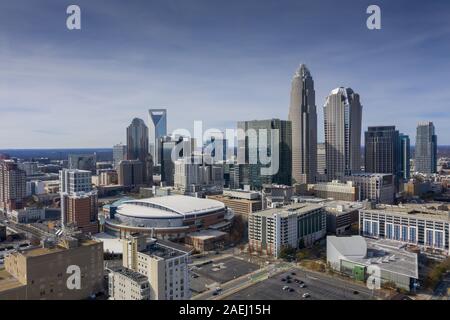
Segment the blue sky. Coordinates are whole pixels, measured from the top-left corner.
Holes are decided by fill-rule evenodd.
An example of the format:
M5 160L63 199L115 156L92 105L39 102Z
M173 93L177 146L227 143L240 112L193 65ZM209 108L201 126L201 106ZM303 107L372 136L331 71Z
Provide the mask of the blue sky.
M326 96L334 87L347 86L360 94L363 107L363 129L370 125L396 125L400 131L410 135L414 145L416 122L427 120L435 122L439 144L450 144L450 2L446 0L422 1L400 0L378 1L352 0L278 1L254 0L150 0L108 1L94 0L48 1L0 0L0 148L87 147L108 147L125 140L125 128L135 116L147 120L147 108L167 107L168 111L168 129L193 128L193 120L203 120L206 128L233 128L238 120L287 118L291 77L300 63L307 63L315 81L318 116L319 140L323 140L323 105ZM66 30L66 7L77 3L82 9L82 31ZM373 31L366 28L366 8L371 4L379 4L382 14L382 29Z

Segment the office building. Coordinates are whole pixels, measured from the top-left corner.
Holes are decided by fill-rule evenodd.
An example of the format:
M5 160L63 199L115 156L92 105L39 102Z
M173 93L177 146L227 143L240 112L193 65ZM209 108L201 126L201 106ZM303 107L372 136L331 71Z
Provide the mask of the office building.
M110 300L150 300L150 285L147 277L137 272L127 268L123 267L117 267L109 269L108 277L108 291Z
M317 146L317 170L316 181L319 182L327 182L326 167L326 152L325 143L318 143Z
M415 171L425 174L431 174L436 173L437 167L437 136L435 133L435 128L433 122L420 122L417 127L416 139L415 152Z
M153 159L148 150L149 146L149 133L148 129L143 120L138 118L134 118L132 122L127 129L127 160L139 160L142 165L142 183L147 185L151 185L153 181Z
M160 158L161 164L161 182L163 182L165 186L174 186L175 166L175 161L186 157L191 156L194 149L195 144L195 140L190 138L180 136L178 137L173 137L165 136L160 138L161 148L160 152L161 154Z
M106 169L101 171L100 171L98 176L99 178L99 186L106 186L111 185L118 184L118 175L116 170Z
M217 136L213 136L207 139L204 144L203 150L203 154L211 156L211 158L215 161L225 161L227 158L227 150L228 146L227 141L223 132L219 132L218 131Z
M11 220L17 223L28 223L40 221L45 220L45 210L44 208L32 207L25 207L27 208L20 209L16 209L9 212L8 217Z
M72 169L64 169L59 172L60 180L61 214L61 220L63 227L70 226L78 229L86 233L98 233L98 219L97 190L92 190L91 179L91 171Z
M25 171L21 170L15 162L11 160L0 160L0 209L4 211L9 211L23 208L25 203L26 191L26 175Z
M273 184L264 184L261 192L263 200L263 208L271 207L275 205L286 205L291 203L292 199L291 199L294 194L294 187L285 185Z
M54 240L44 240L41 247L23 250L11 253L5 257L5 269L0 271L0 300L83 300L103 291L103 243L78 236L65 237L58 241ZM74 273L78 269L80 273L80 289L71 288L67 283L74 284Z
M241 121L237 124L238 129L245 134L245 139L238 137L238 158L242 158L245 164L240 180L249 185L255 189L261 189L263 184L270 183L291 185L292 159L291 147L292 149L291 122L277 119L263 120Z
M314 82L310 72L303 63L296 72L292 80L292 84L290 100L289 115L288 119L291 121L292 131L292 182L302 184L316 182L317 166L317 115L315 101L315 97Z
M400 152L399 151L400 157L400 176L403 181L408 181L410 177L410 162L411 158L410 141L409 136L404 134L400 134L399 136Z
M304 246L309 246L326 235L326 214L322 205L298 203L280 208L275 208L253 213L249 217L248 222L249 244L249 250L260 253L279 257L282 249L287 247L296 248Z
M399 132L395 128L395 126L377 126L375 127L368 127L368 129L365 133L365 172L370 173L390 173L397 179L401 179L401 174L400 170L401 166L400 159L400 147Z
M175 161L174 183L174 187L186 193L194 193L200 191L205 191L222 192L224 182L223 175L223 166L221 165L206 164L201 160L196 161L191 158L185 158Z
M359 213L359 229L361 235L369 237L399 241L414 247L416 246L426 251L449 255L450 251L449 246L450 240L449 233L450 213L447 206L435 206L431 204L404 204L400 206L379 205L371 209L361 209Z
M113 146L113 166L116 170L118 166L119 162L127 159L127 146L122 144L123 143L120 143Z
M62 169L59 173L60 192L69 194L69 195L81 192L90 192L92 189L91 176L91 172L86 170L70 169Z
M366 200L371 201L378 203L390 204L394 203L395 191L395 187L394 178L392 174L360 173L344 177L344 181L348 182L351 181L354 186L358 188L359 194L358 200L362 201Z
M68 157L68 167L69 169L73 169L84 170L89 171L94 174L96 171L96 154L80 155L74 154L70 154Z
M350 231L352 224L357 224L358 222L359 211L363 206L362 202L340 201L333 201L324 201L324 208L326 212L327 218L327 232L338 235L344 234Z
M133 270L147 277L149 281L150 289L150 300L186 300L190 299L190 283L188 263L190 251L179 245L161 240L151 239L149 242L145 235L133 234L123 241L123 266Z
M324 127L326 155L326 164L328 181L339 179L346 175L350 175L353 173L360 172L361 166L361 132L362 110L359 94L355 93L351 88L345 88L341 87L333 90L327 98L324 107Z
M143 163L139 160L124 160L119 163L118 170L118 184L122 186L131 187L144 186L144 176L143 172L144 168Z
M27 176L30 176L35 175L39 173L38 164L38 162L30 162L26 161L28 162L22 162L18 164L18 166L20 169L25 171Z
M223 203L226 207L232 210L234 214L242 216L246 221L249 215L255 212L262 210L262 201L260 193L255 191L235 190L223 190L223 195L208 195L207 198L219 201Z
M352 201L357 201L359 198L359 193L358 189L352 181L350 181L343 183L337 180L333 180L332 182L319 183L315 184L311 187L313 193L316 197L324 199L328 199L332 198L333 200Z
M367 239L360 236L351 236L345 237L327 236L327 264L336 271L357 280L366 283L375 270L379 271L374 274L379 276L379 280L372 284L378 289L387 284L394 284L396 288L409 291L415 289L418 278L418 254L407 251L404 247L387 240L379 240Z
M148 114L149 132L149 137L148 135L149 143L149 151L152 156L154 164L157 165L161 164L160 153L160 140L162 137L167 135L167 109L150 109Z

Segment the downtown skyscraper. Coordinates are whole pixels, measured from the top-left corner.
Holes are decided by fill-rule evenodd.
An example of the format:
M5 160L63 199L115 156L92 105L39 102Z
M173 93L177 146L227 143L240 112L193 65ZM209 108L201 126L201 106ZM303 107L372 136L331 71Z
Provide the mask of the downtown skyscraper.
M292 130L292 183L313 183L316 181L317 167L317 115L315 101L315 97L314 82L310 72L303 63L296 72L292 80L292 84L290 100L289 114L288 118L291 122Z
M361 155L361 134L362 108L359 95L350 88L339 87L331 91L326 100L324 107L324 127L325 139L327 176L329 180L339 179L360 171Z
M292 136L291 121L276 119L240 121L236 124L238 129L245 133L245 139L238 139L238 159L245 160L240 164L240 185L249 185L253 188L258 190L262 188L263 184L279 184L290 185L291 181L292 156L291 152L292 148ZM270 159L269 163L265 163L261 157L262 153ZM267 173L263 172L270 171Z
M148 137L149 141L149 151L152 157L153 161L155 165L161 164L160 153L160 138L167 135L167 109L149 109L148 113L149 133Z
M435 133L435 128L433 122L420 122L417 127L416 139L415 152L415 171L420 173L429 174L436 173L437 167L437 136Z
M148 184L152 184L153 166L153 160L148 150L149 146L149 138L148 129L143 120L138 118L134 118L131 123L127 128L126 134L127 136L127 160L139 160L143 165L143 179L144 183Z
M404 134L400 133L399 138L400 150L399 155L400 153L400 168L401 178L405 181L409 180L410 176L410 160L411 156L410 145L410 140L409 136Z
M400 177L400 150L399 131L395 129L395 126L370 126L365 133L365 172L370 173L390 173L397 177Z

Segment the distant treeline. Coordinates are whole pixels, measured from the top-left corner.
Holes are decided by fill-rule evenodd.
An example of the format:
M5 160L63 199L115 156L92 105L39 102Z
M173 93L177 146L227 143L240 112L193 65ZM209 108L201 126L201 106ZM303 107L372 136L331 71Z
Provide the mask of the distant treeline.
M82 149L6 149L0 150L0 154L5 154L11 157L27 160L28 161L33 159L42 158L48 158L51 160L67 160L69 154L96 154L97 161L112 161L112 148L84 148Z

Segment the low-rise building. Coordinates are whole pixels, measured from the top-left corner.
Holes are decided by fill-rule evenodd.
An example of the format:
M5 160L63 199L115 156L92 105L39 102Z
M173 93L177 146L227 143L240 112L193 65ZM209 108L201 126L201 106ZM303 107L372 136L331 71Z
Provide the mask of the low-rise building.
M336 201L328 201L324 203L324 208L326 212L327 218L327 232L338 235L343 234L350 229L351 225L358 222L359 210L363 207L362 203L358 202Z
M150 285L147 277L137 272L127 268L123 267L117 267L109 270L108 277L108 291L110 300L150 300Z
M379 203L390 204L394 203L395 189L394 176L391 174L369 173L357 173L350 176L345 176L343 181L352 182L357 187L359 192L359 196L357 200L362 201L366 200L373 201Z
M430 251L447 255L450 253L450 239L449 235L450 213L447 206L443 205L421 204L404 204L398 206L378 205L370 209L361 209L359 212L359 229L361 235L368 237L398 241L411 246L416 246L426 251Z
M207 196L207 198L219 201L225 204L229 208L236 214L242 216L246 220L251 213L262 210L262 201L260 193L255 191L235 190L224 190L222 195L213 195Z
M326 235L326 214L322 205L297 203L280 208L274 208L254 213L249 216L248 224L249 242L249 250L279 257L281 250L288 247L295 248L302 246L309 246Z
M263 184L262 192L264 204L263 206L267 208L273 207L279 204L283 205L287 205L291 203L291 199L295 192L294 187L292 186L276 184Z
M202 252L214 250L218 249L222 249L226 242L228 238L228 233L217 230L209 229L208 230L204 230L191 233L186 236L185 240L185 244L192 246L196 250Z
M349 181L345 183L339 182L338 180L334 180L331 182L313 184L310 189L315 196L321 198L326 199L330 198L334 200L351 201L357 201L359 196L358 189L352 181Z
M393 284L397 287L408 291L414 289L418 279L418 258L417 254L406 250L405 247L389 240L377 240L369 239L359 236L338 237L334 236L327 236L327 264L336 271L351 277L357 280L365 282L375 289L379 289L386 284Z
M20 209L14 210L9 213L8 212L8 217L12 220L17 223L28 223L35 222L41 220L45 220L45 210L44 208L34 207L25 207L24 209Z

